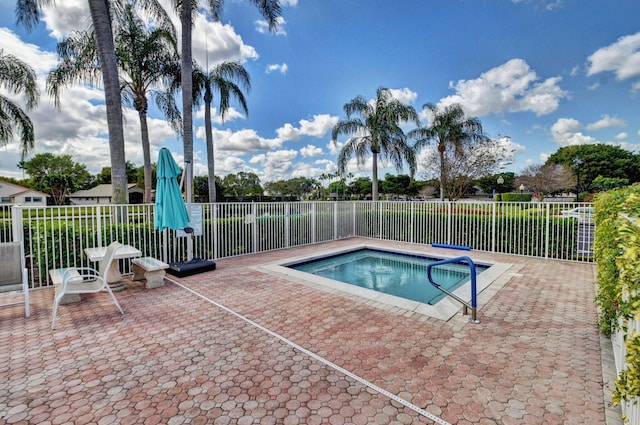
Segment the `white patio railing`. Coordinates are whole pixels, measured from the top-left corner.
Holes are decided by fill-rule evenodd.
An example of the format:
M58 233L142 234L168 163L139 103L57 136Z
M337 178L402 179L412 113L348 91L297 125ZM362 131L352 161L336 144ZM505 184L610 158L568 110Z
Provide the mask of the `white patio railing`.
M196 226L198 233L193 238L193 257L207 259L217 259L317 243L356 236L421 244L437 243L468 246L474 250L584 262L592 261L591 246L595 226L590 218L565 218L560 213L575 207L573 203L413 202L346 202L238 203L193 204L200 218ZM83 250L88 247L103 246L115 240L135 246L146 255L168 262L186 260L187 239L172 230L159 231L154 228L154 205L93 205L60 207L34 207L14 206L10 212L4 209L0 230L0 240L24 240L32 287L48 286L47 270L60 267L89 265ZM129 263L125 261L122 266L128 272Z

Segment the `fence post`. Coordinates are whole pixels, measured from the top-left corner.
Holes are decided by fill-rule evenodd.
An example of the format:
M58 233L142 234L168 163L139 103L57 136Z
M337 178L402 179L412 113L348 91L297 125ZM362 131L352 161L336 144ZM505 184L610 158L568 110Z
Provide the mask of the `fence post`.
M383 238L383 225L382 210L380 201L376 201L374 204L374 208L378 211L378 238L381 239Z
M257 206L255 202L252 202L251 207L252 214L254 218L255 218L251 224L252 238L252 252L254 253L258 252L258 246L257 223Z
M491 252L495 253L496 251L496 241L497 237L496 233L497 221L497 210L496 206L497 202L494 200L492 208L492 235L491 248Z
M411 214L410 215L411 219L410 226L410 243L414 242L415 222L415 204L413 201L410 205Z
M312 217L311 228L311 241L312 243L316 243L316 231L317 211L317 203L313 201L312 206L311 213Z
M218 232L217 203L215 202L211 204L212 213L211 215L213 242L213 259L218 259Z
M550 240L549 242L550 236L549 238L550 232L550 203L546 202L546 214L545 235L545 254L544 258L547 259L549 258L549 246Z
M284 213L285 217L285 230L284 228L285 236L285 248L289 248L291 244L290 243L290 223L291 225L290 218L290 204L288 201L285 205Z
M452 202L448 200L447 207L447 244L451 244L452 222L452 214L451 210Z
M103 246L102 241L102 210L100 205L98 205L96 209L96 214L97 236L98 240L96 246Z
M24 241L23 222L23 217L22 212L19 206L15 205L11 207L12 209L12 241L15 242Z
M338 201L335 201L334 204L333 212L334 216L333 218L334 224L334 234L333 239L334 241L338 239Z
M351 224L352 224L351 231L351 235L353 236L357 236L356 234L357 228L358 230L356 219L357 221L358 217L356 206L356 201L351 201L351 205L353 206L352 210L351 219L352 217Z

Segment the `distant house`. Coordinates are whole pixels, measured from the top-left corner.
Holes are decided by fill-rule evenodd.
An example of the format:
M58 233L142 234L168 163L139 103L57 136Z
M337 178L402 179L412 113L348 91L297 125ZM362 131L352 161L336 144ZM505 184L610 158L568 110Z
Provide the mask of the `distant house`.
M36 206L47 206L47 194L1 180L0 181L0 205L13 205Z
M68 196L70 205L83 205L106 204L110 204L112 197L112 184L101 184L91 189L78 191L73 193ZM142 203L144 190L137 187L135 183L128 183L129 203L134 204Z

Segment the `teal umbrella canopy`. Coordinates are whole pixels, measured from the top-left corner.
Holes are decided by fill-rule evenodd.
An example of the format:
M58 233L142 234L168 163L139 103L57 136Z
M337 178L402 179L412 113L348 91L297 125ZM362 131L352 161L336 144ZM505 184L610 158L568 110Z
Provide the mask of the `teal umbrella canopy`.
M185 203L181 193L177 178L182 172L167 148L162 148L159 153L157 165L157 176L155 210L155 228L162 230L168 227L174 230L182 229L188 227L189 217Z

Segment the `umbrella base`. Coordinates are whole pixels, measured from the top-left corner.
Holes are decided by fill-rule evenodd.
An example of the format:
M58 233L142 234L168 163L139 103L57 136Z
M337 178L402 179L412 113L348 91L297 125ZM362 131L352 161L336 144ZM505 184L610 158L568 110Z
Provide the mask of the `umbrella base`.
M169 263L169 267L166 272L177 277L184 277L196 274L214 270L216 269L216 264L212 261L204 260L197 258L188 261Z

